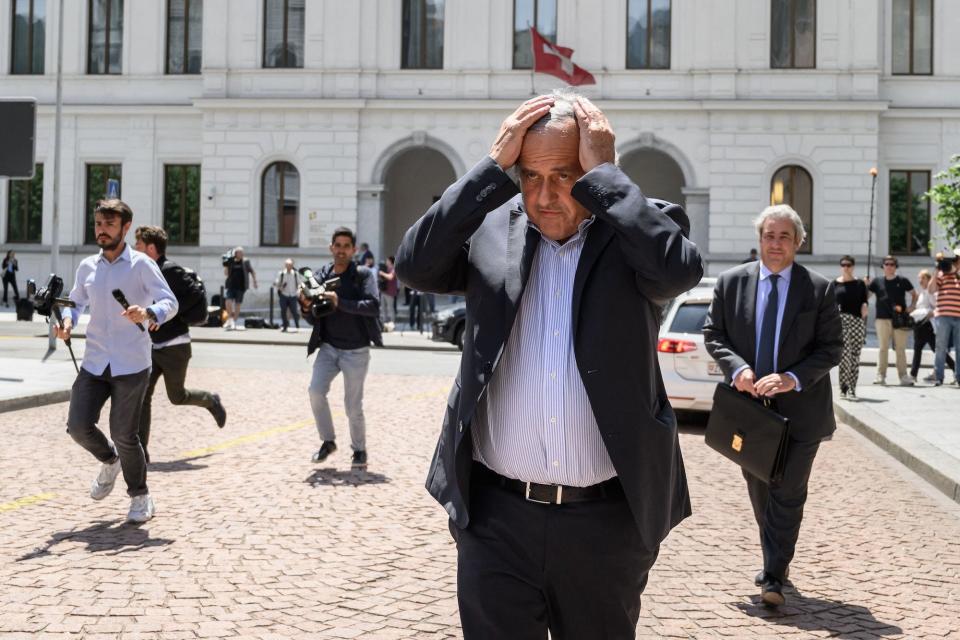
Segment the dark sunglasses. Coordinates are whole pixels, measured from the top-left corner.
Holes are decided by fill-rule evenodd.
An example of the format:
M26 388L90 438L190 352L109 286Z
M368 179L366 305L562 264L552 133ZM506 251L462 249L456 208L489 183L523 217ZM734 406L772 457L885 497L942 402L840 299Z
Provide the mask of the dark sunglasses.
M842 262L844 263L840 263L840 266L845 268L855 266L851 263L847 262Z

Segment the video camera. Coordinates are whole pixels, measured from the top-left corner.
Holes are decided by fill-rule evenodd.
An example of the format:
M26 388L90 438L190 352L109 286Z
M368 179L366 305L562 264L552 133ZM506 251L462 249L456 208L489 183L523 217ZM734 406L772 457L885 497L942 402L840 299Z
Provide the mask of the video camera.
M954 266L960 258L948 250L944 250L936 254L935 257L937 268L944 273L950 273L953 269Z
M54 316L58 323L62 323L62 317L60 313L60 307L66 307L75 308L75 303L68 298L61 297L64 286L63 280L55 274L51 274L45 286L37 290L34 281L28 282L27 295L35 297L33 302L35 312L46 317Z
M222 266L226 267L230 266L235 259L235 249L231 249L222 255Z
M322 296L328 291L336 290L339 286L340 281L339 277L328 279L321 283L316 278L311 269L303 267L298 270L300 277L300 282L298 286L298 292L310 302L310 314L315 320L332 314L335 310L334 302Z

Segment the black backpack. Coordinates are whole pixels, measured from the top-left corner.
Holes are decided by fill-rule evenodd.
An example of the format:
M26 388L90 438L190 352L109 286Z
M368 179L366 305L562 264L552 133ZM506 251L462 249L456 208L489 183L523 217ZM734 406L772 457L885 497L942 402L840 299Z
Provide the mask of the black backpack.
M202 278L192 269L180 266L184 276L182 281L184 286L183 297L179 299L180 307L177 316L190 326L203 326L207 324L208 312L207 292ZM175 268L179 266L169 260L164 263L162 270L169 268Z

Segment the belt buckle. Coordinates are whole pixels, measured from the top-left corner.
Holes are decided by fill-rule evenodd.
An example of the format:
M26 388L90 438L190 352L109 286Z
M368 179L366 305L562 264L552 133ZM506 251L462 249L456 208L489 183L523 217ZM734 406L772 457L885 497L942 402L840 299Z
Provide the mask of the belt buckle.
M525 498L527 501L541 504L562 504L562 493L563 487L561 484L556 486L557 491L555 503L548 501L540 500L530 497L531 482L525 482Z

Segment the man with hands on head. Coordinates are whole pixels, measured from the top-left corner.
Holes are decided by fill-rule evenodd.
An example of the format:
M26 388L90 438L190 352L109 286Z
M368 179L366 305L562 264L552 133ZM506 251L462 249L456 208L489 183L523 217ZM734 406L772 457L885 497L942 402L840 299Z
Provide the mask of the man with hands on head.
M658 305L695 285L703 274L698 248L688 240L689 222L680 206L646 198L615 163L614 133L604 114L588 100L571 92L558 92L529 100L505 119L488 155L451 187L406 234L397 257L397 275L416 290L466 295L467 318L462 359L426 485L450 516L450 530L457 543L459 608L465 638L498 639L633 638L640 611L640 597L664 536L691 512L674 416L665 394L656 357Z
M790 420L786 461L782 479L770 485L744 471L748 491L759 528L764 566L755 578L763 602L774 607L784 603L783 584L787 577L799 533L810 473L820 442L836 429L829 371L840 362L843 346L840 317L831 281L793 261L806 236L800 216L788 205L776 205L766 208L754 222L760 243L760 260L735 267L719 275L703 330L707 351L716 359L728 383L756 398L770 399L773 409Z
M65 309L63 325L57 329L57 336L67 341L83 309L89 307L90 318L85 335L85 351L80 372L72 388L66 429L72 438L101 462L101 468L91 487L90 495L95 500L103 500L112 490L121 470L131 499L128 521L142 524L153 517L155 508L146 483L147 470L144 453L138 434L141 405L149 380L151 364L151 341L143 327L150 322L161 325L178 313L178 303L156 263L145 254L131 249L124 239L132 223L133 214L128 205L117 199L98 201L94 213L96 242L101 248L100 253L84 259L77 268L75 283L69 297L77 306L73 309ZM96 426L102 407L110 399L110 439ZM125 310L114 297L113 291L119 289L130 304Z

